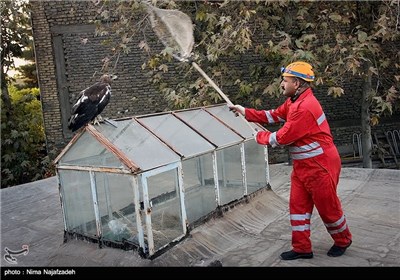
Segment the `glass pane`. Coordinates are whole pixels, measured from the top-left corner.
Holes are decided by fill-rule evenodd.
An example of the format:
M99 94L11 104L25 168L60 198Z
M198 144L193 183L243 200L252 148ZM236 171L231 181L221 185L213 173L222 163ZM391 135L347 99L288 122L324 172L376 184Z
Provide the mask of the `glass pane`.
M241 159L240 145L234 146L217 151L218 178L219 182L220 194L220 201L221 205L228 204L228 203L241 198L244 196L245 190L243 183Z
M158 136L164 141L170 145L174 149L185 157L188 157L203 153L209 152L214 150L214 146L208 142L201 136L189 127L184 123L171 114L163 114L165 115L160 115L143 118L139 119L142 122Z
M209 107L205 109L222 121L232 128L234 131L238 133L245 138L253 138L253 131L249 126L249 125L245 119L240 117L236 117L234 113L230 111L227 105L226 105L221 106ZM249 124L253 127L255 128L258 127L254 124Z
M149 201L152 208L151 215L153 238L155 250L157 250L171 242L178 237L183 235L183 230L180 206L180 200L177 177L178 173L176 168L150 177L147 180L149 196Z
M133 176L127 175L95 172L95 177L98 200L99 211L101 219L102 231L103 239L116 242L122 242L126 241L137 246L139 245L139 240L137 234L136 218L134 200L132 177Z
M237 143L243 139L229 128L216 119L208 113L200 109L196 110L191 110L179 112L175 114L181 118L200 133L208 140L219 147L231 144Z
M192 223L208 214L217 208L213 170L212 155L210 153L202 156L183 161L183 182L185 190L185 204L188 222Z
M66 219L67 231L74 233L78 233L90 237L97 238L97 232L93 201L92 196L89 172L81 171L59 170L60 183L62 187L62 201Z
M245 152L246 170L248 193L249 194L259 189L267 186L266 173L267 168L267 164L265 160L265 154L264 152L266 147L262 145L257 144L253 139L249 141L245 142Z
M85 133L73 144L65 155L60 159L59 163L67 165L89 166L104 167L112 167L123 168L124 166L118 158L117 158L103 146L100 142L87 132L83 132Z
M97 129L108 138L110 142L114 143L121 152L139 166L143 171L171 163L180 161L180 157L168 147L153 135L146 129L134 120L117 121L118 128L111 127L110 125L102 125Z

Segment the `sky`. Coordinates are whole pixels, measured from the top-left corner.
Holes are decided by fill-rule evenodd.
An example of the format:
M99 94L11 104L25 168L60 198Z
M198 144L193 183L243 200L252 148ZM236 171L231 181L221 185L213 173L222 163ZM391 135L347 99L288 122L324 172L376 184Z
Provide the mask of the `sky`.
M15 68L16 68L22 65L29 63L29 62L23 59L19 58L14 58L14 60ZM19 72L13 69L11 69L6 73L11 77L15 76Z

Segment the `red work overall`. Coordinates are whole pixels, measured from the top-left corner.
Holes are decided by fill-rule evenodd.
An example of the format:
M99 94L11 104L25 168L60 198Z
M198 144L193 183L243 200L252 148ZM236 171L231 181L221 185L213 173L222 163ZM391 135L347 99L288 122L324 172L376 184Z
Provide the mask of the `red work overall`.
M287 145L293 162L293 170L291 175L290 208L290 220L292 228L292 244L294 252L303 253L313 252L310 237L310 220L314 205L325 225L328 232L334 240L335 245L343 247L347 246L352 238L351 234L347 225L340 201L337 195L337 188L341 167L341 162L339 154L334 144L329 125L320 104L309 87L296 101L292 102L289 98L275 110L264 111L245 108L245 116L248 121L271 124L281 122L285 124L277 132L262 131L257 133L256 139L259 144L269 145L273 147Z

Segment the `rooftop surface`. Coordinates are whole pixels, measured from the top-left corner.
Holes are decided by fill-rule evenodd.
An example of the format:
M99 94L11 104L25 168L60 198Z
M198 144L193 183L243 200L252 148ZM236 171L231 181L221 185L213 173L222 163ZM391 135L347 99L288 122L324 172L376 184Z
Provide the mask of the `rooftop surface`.
M320 219L318 212L314 209L311 225L314 258L289 261L283 261L279 259L280 252L291 249L291 232L289 220L288 205L291 166L284 164L269 165L272 190L263 190L247 202L241 203L224 213L222 217L214 218L193 229L188 237L153 260L141 258L136 251L127 251L107 247L99 248L98 244L80 240L63 241L63 221L56 177L38 181L1 190L1 267L107 267L202 267L216 265L226 267L305 267L400 267L400 170L382 169L343 168L338 188L338 193L342 203L353 238L353 244L342 257L333 258L326 255L333 242Z

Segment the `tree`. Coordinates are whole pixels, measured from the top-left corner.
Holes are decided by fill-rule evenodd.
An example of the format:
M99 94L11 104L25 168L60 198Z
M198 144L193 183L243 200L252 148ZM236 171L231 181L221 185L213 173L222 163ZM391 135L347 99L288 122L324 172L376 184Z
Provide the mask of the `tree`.
M325 5L326 9L321 12L317 22L328 23L323 29L325 34L323 38L324 42L335 42L331 45L327 44L320 48L315 48L324 70L323 74L330 85L342 85L341 77L350 77L359 78L362 82L361 115L363 162L363 167L372 168L371 153L372 147L371 126L378 124L380 116L393 113L393 106L399 108L399 78L398 74L399 64L390 62L400 54L395 51L399 46L399 32L398 27L399 11L399 1L364 2L353 1L340 3L340 9L335 5ZM331 94L339 96L345 92L341 86L333 86L329 89ZM349 31L345 33L341 31L344 25ZM330 81L326 78L331 76Z
M41 105L39 99L39 89L37 88L19 90L13 86L9 87L11 105L13 109L11 117L7 117L5 113L11 113L5 110L1 110L1 136L2 134L1 149L2 153L1 160L1 187L3 188L33 181L47 177L51 167L51 163L46 153L44 130L41 109Z
M35 87L20 90L13 86L14 79L8 76L8 71L14 64L14 57L26 58L26 52L29 52L29 46L32 46L32 38L29 18L25 1L1 1L1 68L1 164L1 186L2 188L33 181L46 177L54 173L51 166L50 158L47 154L45 147L45 141L41 105L39 99L39 89Z
M13 79L6 74L14 64L14 58L17 57L23 58L24 48L30 44L32 44L30 24L29 23L29 14L28 16L26 1L0 1L1 19L1 98L4 103L5 110L10 111L5 113L8 114L12 111L11 102L8 91L8 86Z
M391 61L399 61L399 35L398 24L400 16L400 0L368 1L283 1L151 1L159 8L178 9L190 15L195 25L194 35L196 44L194 57L219 85L231 92L237 92L230 98L235 102L258 107L262 106L265 95L279 96L279 67L295 60L307 60L313 63L318 78L314 84L327 87L327 93L337 98L346 93L344 83L351 79L359 80L363 85L360 115L362 124L363 160L363 167L371 167L371 125L377 125L380 117L400 108L399 87L399 64ZM178 64L174 70L179 73L174 81L169 74L165 80L163 75L170 71L172 58L167 49L161 51L144 35L139 46L149 54L149 59L143 64L143 68L148 70L154 84L158 84L160 89L170 101L171 106L182 107L205 105L220 100L218 94L186 64ZM119 2L99 1L100 20L98 26L99 34L118 34L120 40L113 40L112 48L114 52L130 52L132 37L147 33L140 30L151 30L147 21L145 7L138 1L129 1ZM242 56L257 56L261 58L259 64L249 66L246 70L242 64L240 69L233 67L230 61L240 61ZM272 82L264 77L276 77Z

